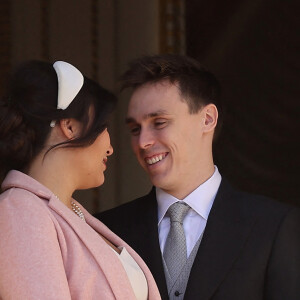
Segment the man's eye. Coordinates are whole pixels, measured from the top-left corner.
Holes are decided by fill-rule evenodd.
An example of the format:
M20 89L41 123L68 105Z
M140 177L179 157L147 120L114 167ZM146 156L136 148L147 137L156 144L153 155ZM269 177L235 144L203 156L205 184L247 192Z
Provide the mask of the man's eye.
M138 127L134 127L130 128L130 132L132 136L133 134L135 136L139 134L140 130L140 128Z
M164 128L162 127L166 126L167 122L164 120L157 120L159 121L155 121L154 124L156 128Z

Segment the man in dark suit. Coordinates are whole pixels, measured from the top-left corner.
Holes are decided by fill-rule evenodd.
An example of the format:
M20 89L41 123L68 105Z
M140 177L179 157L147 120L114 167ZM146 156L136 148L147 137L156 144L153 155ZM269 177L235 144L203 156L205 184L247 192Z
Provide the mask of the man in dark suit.
M143 57L131 63L129 70L123 76L124 86L133 88L128 110L127 123L130 131L133 150L139 162L150 178L154 186L148 195L96 216L134 248L146 262L152 272L160 290L163 299L172 299L257 300L261 299L274 300L300 300L300 215L298 209L266 198L237 191L223 178L214 164L212 152L213 141L217 133L221 115L221 107L219 97L219 85L214 75L207 71L196 61L187 57L178 55L158 55ZM172 247L177 249L176 243L171 244L168 240L173 224L171 217L171 207L175 202L187 204L188 208L182 221L178 221L184 234L185 261L181 271L173 279L171 270L178 259L180 253L174 253L174 262L168 263L168 252Z

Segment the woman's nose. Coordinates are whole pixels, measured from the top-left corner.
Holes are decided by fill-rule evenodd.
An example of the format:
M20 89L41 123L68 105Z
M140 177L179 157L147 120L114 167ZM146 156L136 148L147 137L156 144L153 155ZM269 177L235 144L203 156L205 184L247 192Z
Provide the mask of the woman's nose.
M110 145L109 149L106 151L107 156L109 156L113 154L113 147Z

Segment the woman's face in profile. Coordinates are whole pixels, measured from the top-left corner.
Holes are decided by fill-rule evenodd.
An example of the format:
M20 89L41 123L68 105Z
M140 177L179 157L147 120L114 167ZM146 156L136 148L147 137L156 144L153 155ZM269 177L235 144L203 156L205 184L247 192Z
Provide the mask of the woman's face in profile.
M106 170L107 166L106 166L108 158L113 152L113 149L110 143L110 136L106 128L96 139L92 144L86 147L75 149L78 151L77 154L78 161L76 161L77 167L79 173L80 179L80 183L78 189L86 189L90 188L97 187L103 184L105 179L104 174L105 169Z

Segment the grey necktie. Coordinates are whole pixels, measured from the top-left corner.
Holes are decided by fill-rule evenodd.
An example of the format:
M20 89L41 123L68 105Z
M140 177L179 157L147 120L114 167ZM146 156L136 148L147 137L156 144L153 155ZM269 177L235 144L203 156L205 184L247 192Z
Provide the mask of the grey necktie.
M183 227L183 220L187 213L190 208L188 205L181 201L173 204L169 207L168 212L170 219L170 230L166 242L163 255L172 281L176 280L181 270L185 264L187 259L186 240Z

